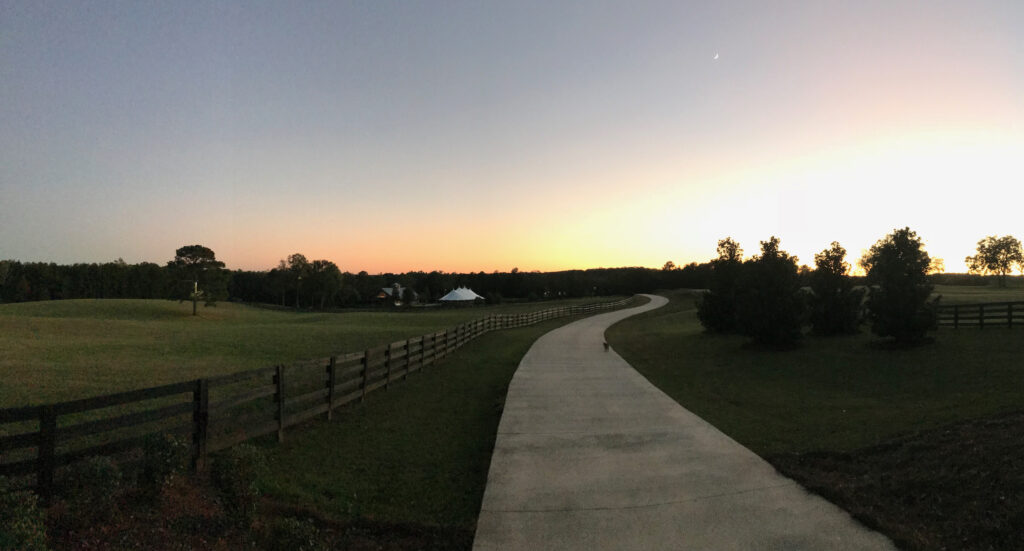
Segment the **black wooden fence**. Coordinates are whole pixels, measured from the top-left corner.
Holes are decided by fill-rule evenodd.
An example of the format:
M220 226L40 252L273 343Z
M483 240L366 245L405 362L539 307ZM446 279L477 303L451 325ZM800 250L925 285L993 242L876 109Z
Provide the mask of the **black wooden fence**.
M1008 327L1024 324L1024 300L1014 302L1001 302L941 305L938 310L938 322L940 326L946 326L957 328L964 326L977 327L981 329L997 326Z

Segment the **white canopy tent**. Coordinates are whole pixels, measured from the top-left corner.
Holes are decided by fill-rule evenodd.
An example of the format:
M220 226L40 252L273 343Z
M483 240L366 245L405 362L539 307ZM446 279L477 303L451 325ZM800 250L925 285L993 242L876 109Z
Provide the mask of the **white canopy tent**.
M477 299L484 299L482 297L470 289L465 287L461 287L456 289L455 289L439 299L439 302L462 302L473 301Z

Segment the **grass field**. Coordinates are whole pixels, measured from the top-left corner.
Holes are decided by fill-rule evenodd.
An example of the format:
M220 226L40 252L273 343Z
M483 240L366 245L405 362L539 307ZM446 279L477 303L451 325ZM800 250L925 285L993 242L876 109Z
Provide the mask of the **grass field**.
M646 377L679 402L759 454L821 450L848 450L880 442L892 436L964 419L977 418L1020 409L1024 402L1024 329L944 329L937 332L935 344L909 350L883 350L870 346L874 338L866 328L857 336L826 338L807 337L799 349L782 353L750 347L743 337L704 334L695 314L694 300L687 292L673 292L668 306L621 322L608 331L609 342Z
M935 332L935 343L910 350L879 349L867 329L860 335L829 338L808 337L798 350L779 352L751 347L743 337L704 334L695 314L692 295L675 291L668 306L619 323L610 330L607 338L626 359L659 388L745 446L763 456L780 471L847 510L859 520L891 537L903 549L1018 549L1024 503L1024 328L944 329ZM1007 300L990 294L983 300Z
M936 285L933 294L942 296L941 303L945 304L1024 301L1024 286L1017 285L1012 281L1007 287L1001 288L994 285L980 286Z
M228 303L199 310L199 316L191 317L191 304L157 300L77 300L0 304L0 407L65 400L157 385L363 349L439 330L494 313L518 313L562 305L606 301L610 298L576 300L406 312L359 312L326 314L281 312Z

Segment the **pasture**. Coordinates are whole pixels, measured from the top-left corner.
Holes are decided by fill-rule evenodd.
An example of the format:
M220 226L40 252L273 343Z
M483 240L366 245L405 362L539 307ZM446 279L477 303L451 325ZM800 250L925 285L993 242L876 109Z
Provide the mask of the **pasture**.
M892 537L901 547L915 549L950 548L972 549L1009 548L1017 544L1014 533L1024 510L1024 498L1008 488L1019 487L1024 465L1016 460L1024 450L1024 328L943 328L933 333L936 342L913 349L895 350L880 348L866 326L860 334L837 337L806 337L798 350L774 351L750 345L743 336L706 334L696 317L693 296L684 291L666 293L672 300L667 307L622 321L608 331L608 341L645 377L688 409L771 462L776 468L851 512L856 518ZM1007 300L1004 289L982 288L986 300ZM955 290L963 302L976 302L978 294Z
M955 304L997 302L1024 301L1024 285L1019 285L1015 279L1010 279L1007 283L1007 287L1002 288L993 284L985 286L941 285L936 285L933 291L933 296L941 296L941 304Z
M330 313L299 313L268 310L230 303L199 309L199 316L191 316L191 303L161 300L93 299L0 304L0 374L0 408L65 400L199 378L359 350L430 332L495 313L516 313L563 305L605 301L601 298L479 307L402 311Z

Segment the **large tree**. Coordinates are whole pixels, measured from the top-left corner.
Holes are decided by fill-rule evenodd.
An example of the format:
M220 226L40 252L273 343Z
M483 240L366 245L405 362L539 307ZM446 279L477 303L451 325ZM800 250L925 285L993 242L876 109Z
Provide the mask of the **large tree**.
M832 335L856 332L860 321L860 307L864 292L854 289L849 274L850 266L845 260L847 252L839 243L834 241L829 248L815 254L815 269L810 276L810 282L813 293L811 320L814 332L820 335Z
M977 255L965 257L965 262L970 273L989 274L999 275L999 285L1004 288L1006 284L1006 276L1012 269L1015 264L1024 272L1024 252L1020 241L1010 235L1001 237L989 236L977 242Z
M769 240L761 242L761 253L744 263L737 288L736 311L737 324L741 332L763 345L786 348L796 345L802 336L802 328L805 317L806 304L798 275L797 258L779 249L780 240L773 235Z
M327 304L333 305L335 299L342 286L343 280L342 275L338 267L333 262L326 260L313 260L309 266L310 293L315 297L319 297L320 301L320 309L324 309Z
M202 245L189 245L177 249L174 260L168 262L168 268L179 282L191 282L192 286L189 294L193 304L193 316L197 313L196 304L201 297L205 300L206 305L213 305L217 299L222 297L226 288L225 274L223 273L224 263L216 260L214 251Z
M738 243L729 237L718 241L717 249L718 257L711 262L712 269L709 290L703 296L698 304L697 315L705 329L712 332L728 333L737 330L736 315L736 296L738 280L742 266L743 251Z
M308 281L311 269L310 263L304 255L300 253L295 253L288 256L287 261L288 267L292 278L295 283L296 293L295 307L297 311L300 307L300 295L302 291L302 282L304 278Z
M915 232L907 228L897 229L876 243L862 258L860 262L866 273L866 281L871 289L868 300L869 316L873 332L880 337L891 337L899 344L911 344L923 341L925 333L936 326L936 315L934 307L928 302L933 289L927 276L931 262L928 253L924 250L922 241Z

